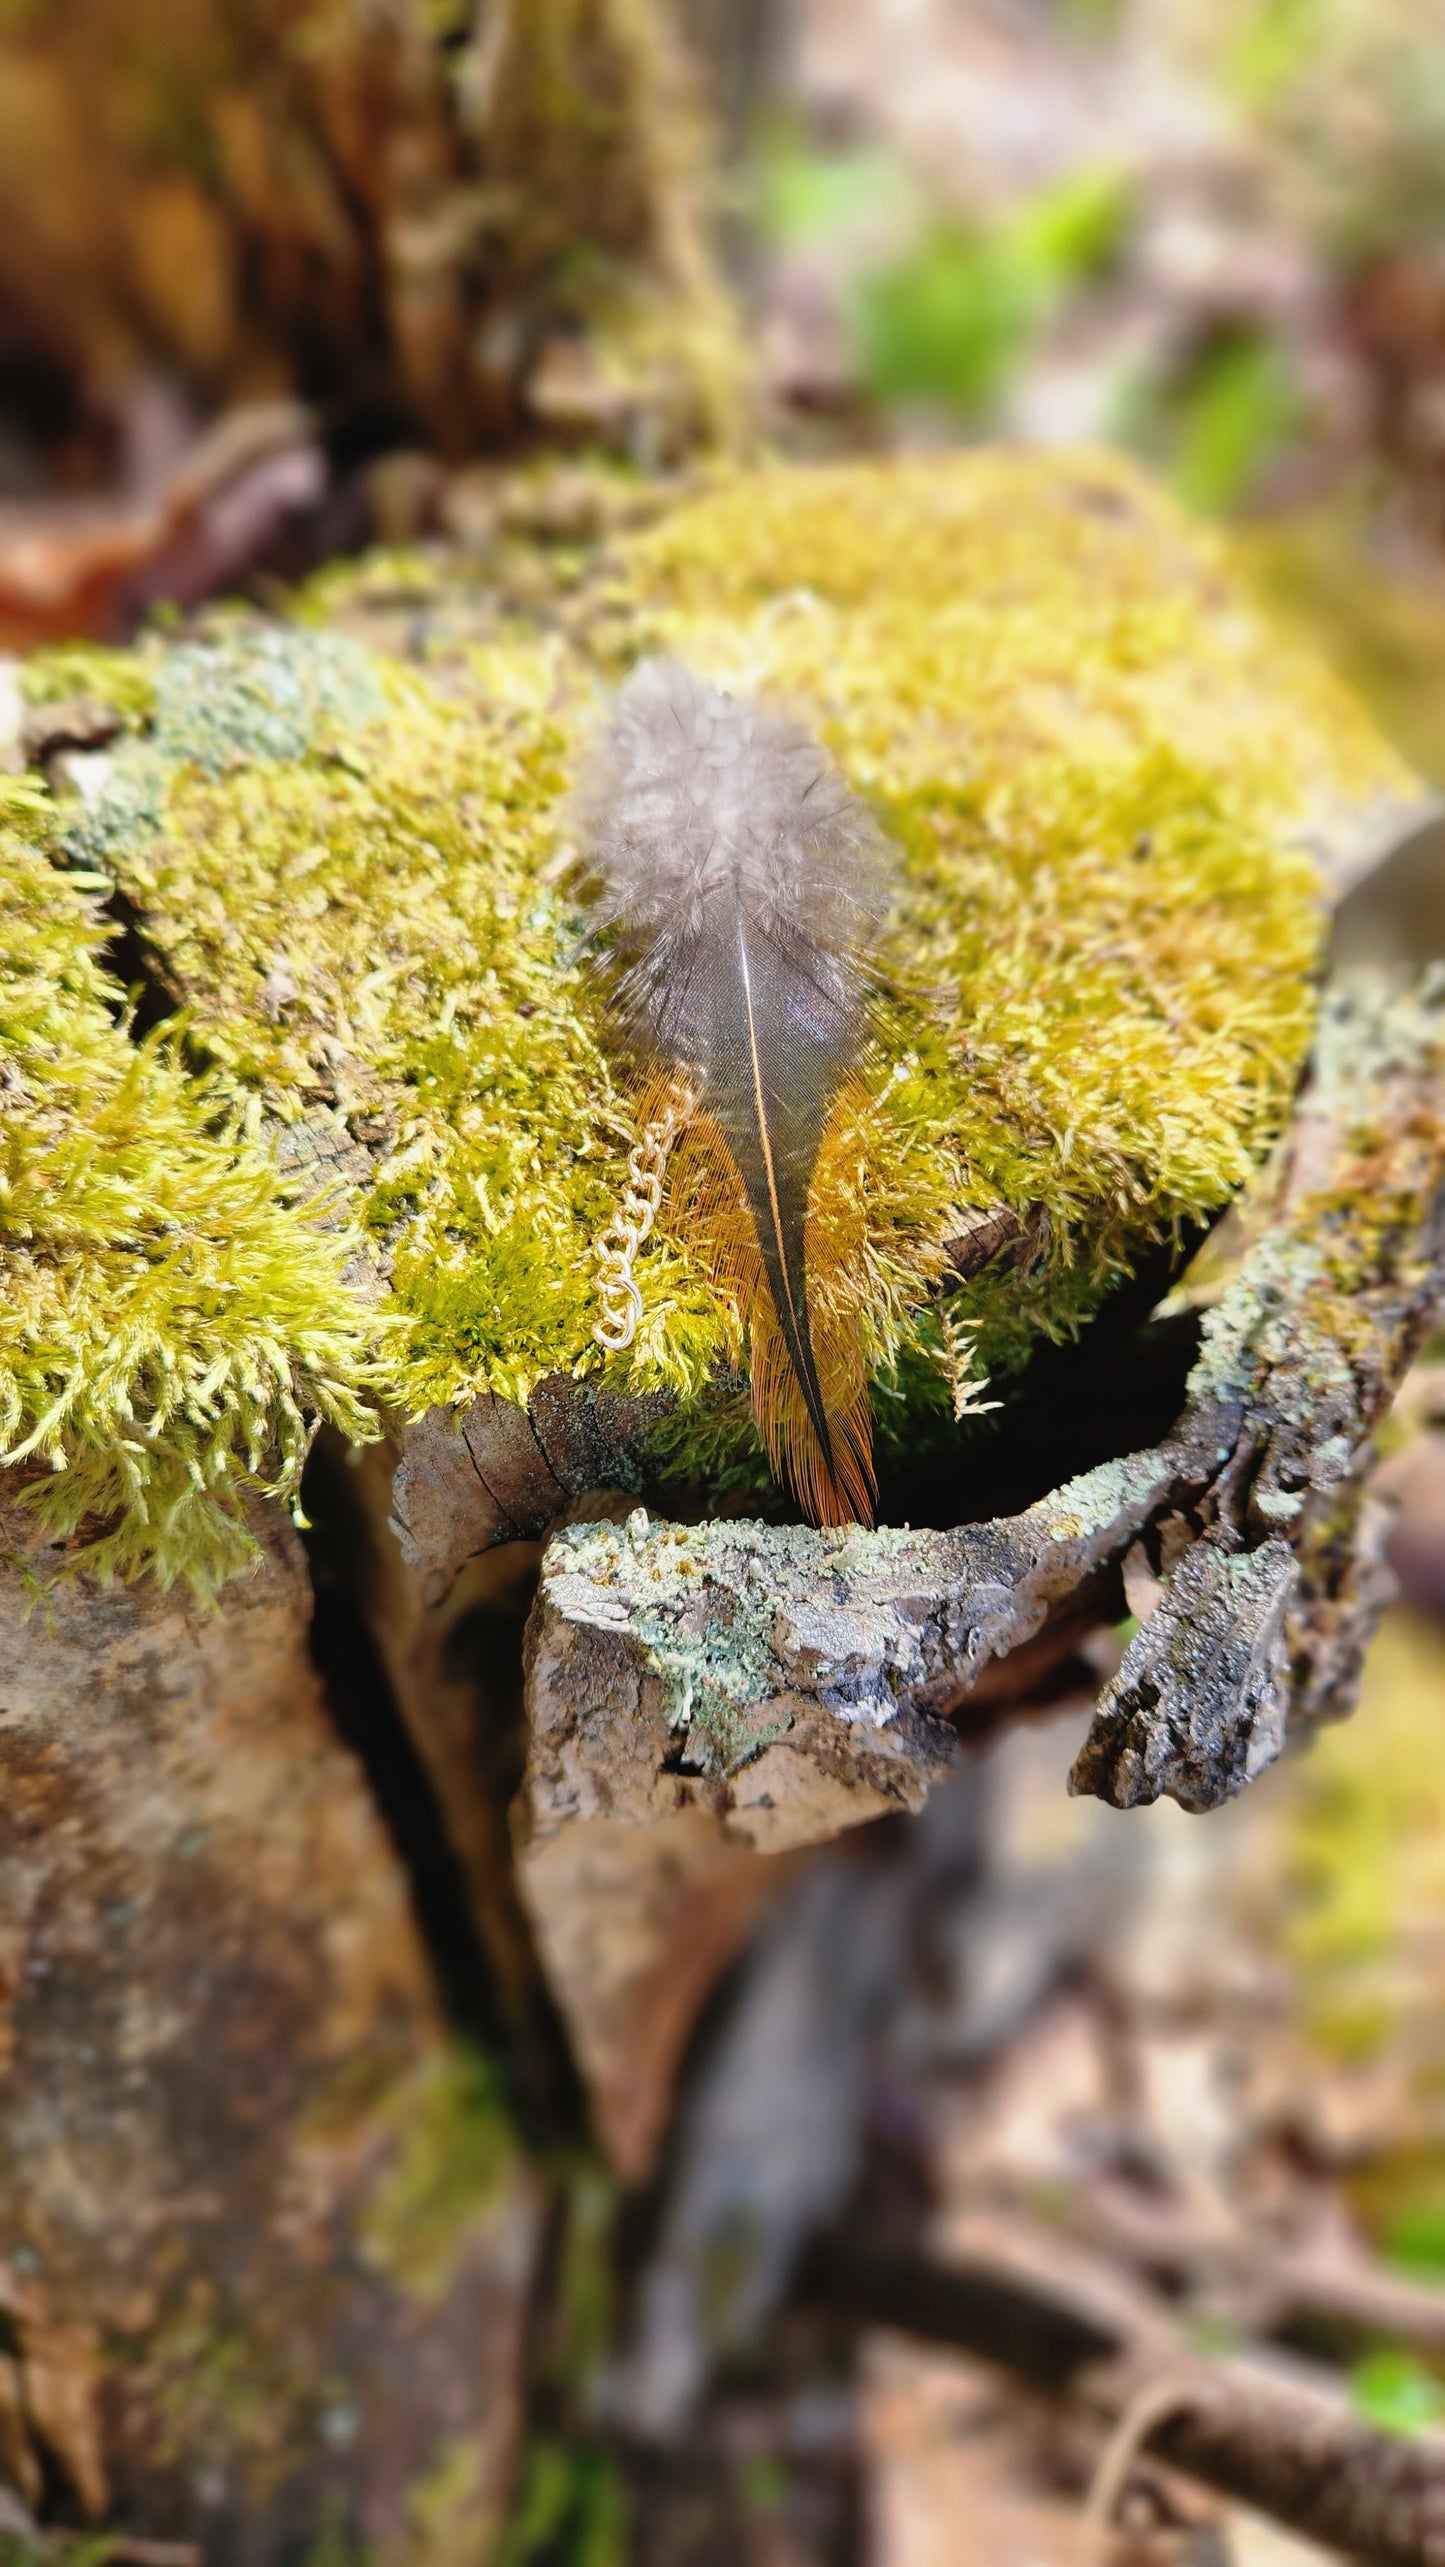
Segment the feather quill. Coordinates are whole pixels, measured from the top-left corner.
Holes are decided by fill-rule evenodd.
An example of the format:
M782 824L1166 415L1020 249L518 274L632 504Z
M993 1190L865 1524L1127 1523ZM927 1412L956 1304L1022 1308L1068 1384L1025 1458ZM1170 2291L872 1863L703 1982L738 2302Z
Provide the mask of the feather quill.
M870 961L886 898L885 843L871 816L806 729L757 706L733 699L675 662L645 661L630 677L578 789L576 813L610 955L611 995L628 1046L656 1077L689 1076L717 1153L746 1202L751 1236L726 1271L749 1320L754 1410L772 1463L819 1522L870 1521L874 1488L867 1395L855 1323L820 1307L807 1267L809 1191L831 1115L856 1077L867 1032Z

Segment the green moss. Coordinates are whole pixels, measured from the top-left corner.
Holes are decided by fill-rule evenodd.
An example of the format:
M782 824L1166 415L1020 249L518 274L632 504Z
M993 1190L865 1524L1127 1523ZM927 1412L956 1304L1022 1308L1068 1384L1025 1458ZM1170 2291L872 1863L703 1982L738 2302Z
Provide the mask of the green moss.
M441 2300L452 2285L459 2253L475 2234L478 2221L493 2214L517 2162L516 2140L494 2065L478 2053L460 2049L430 2064L397 2098L399 2140L395 2156L367 2206L362 2234L366 2255L398 2288L431 2305Z
M517 2500L497 2552L496 2567L620 2567L627 2554L628 2507L625 2487L615 2454L597 2442L543 2437L533 2438L525 2451Z
M201 1119L226 1099L288 1122L320 1102L339 1112L374 1163L357 1211L389 1273L386 1392L406 1411L494 1390L517 1399L553 1370L674 1394L668 1462L715 1496L767 1485L745 1397L746 1343L692 1243L685 1150L638 1273L645 1313L630 1355L604 1363L594 1344L594 1240L617 1199L636 1118L577 954L586 923L564 898L565 797L582 746L624 664L646 648L676 649L712 676L784 699L817 726L898 847L898 890L867 1100L818 1170L814 1216L844 1240L884 1444L953 1438L953 1387L932 1296L960 1207L1044 1208L1051 1246L1033 1273L985 1273L948 1305L997 1386L1044 1336L1076 1331L1145 1246L1211 1213L1242 1185L1282 1126L1310 1025L1320 912L1305 836L1323 809L1403 781L1351 703L1237 605L1211 548L1119 463L979 454L945 460L729 475L649 524L525 556L536 577L482 591L431 565L439 653L424 676L307 628L152 656L146 663L150 728L59 851L112 870L185 1001ZM325 611L355 630L383 611L369 567L327 577Z
M409 2491L407 2533L401 2553L407 2567L477 2567L492 2555L497 2523L495 2502L490 2487L492 2457L479 2434L457 2434L445 2442L423 2477Z
M123 715L129 727L140 730L151 718L154 708L153 664L156 654L154 645L141 652L86 642L74 642L39 650L23 665L22 690L27 702L36 707L79 699L97 702Z
M26 1494L52 1537L64 1541L86 1527L85 1563L101 1574L184 1573L204 1592L242 1565L254 1547L242 1517L248 1488L293 1497L315 1416L327 1416L353 1437L373 1432L365 1403L377 1324L341 1281L352 1242L293 1204L235 1089L187 1075L157 1038L135 1045L110 1010L115 993L95 957L102 932L88 880L57 874L26 836L45 832L44 812L11 793L8 827L0 804L0 1266L0 1447L7 1461L41 1468Z
M635 541L620 591L638 604L603 636L618 658L643 646L671 648L717 677L780 695L815 722L900 849L902 884L888 957L895 997L882 1030L855 1185L871 1263L866 1308L882 1441L917 1448L931 1416L950 1434L950 1388L921 1305L938 1276L937 1248L951 1205L1043 1206L1053 1246L1033 1275L989 1272L953 1299L952 1317L973 1324L980 1372L999 1378L1023 1363L1038 1334L1066 1335L1088 1317L1143 1244L1206 1216L1243 1183L1281 1125L1310 1023L1318 922L1304 830L1330 801L1366 795L1392 776L1391 762L1330 684L1234 606L1215 555L1119 465L976 456L950 463L738 478Z

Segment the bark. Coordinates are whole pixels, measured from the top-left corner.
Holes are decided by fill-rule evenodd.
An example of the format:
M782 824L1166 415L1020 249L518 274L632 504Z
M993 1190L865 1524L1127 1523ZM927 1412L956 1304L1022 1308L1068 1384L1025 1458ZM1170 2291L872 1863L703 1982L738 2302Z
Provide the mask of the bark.
M1167 1793L1192 1809L1216 1806L1280 1749L1292 1673L1303 1718L1347 1694L1372 1617L1356 1536L1371 1435L1428 1327L1445 1283L1445 1129L1439 1115L1442 999L1438 990L1418 999L1338 998L1326 1020L1272 1221L1210 1317L1186 1404L1164 1443L1105 1463L1016 1515L947 1532L821 1533L726 1521L682 1529L636 1514L625 1528L579 1527L558 1534L545 1559L532 1666L538 1736L557 1726L559 1691L576 1716L651 1685L696 1766L735 1779L787 1737L796 1756L888 1756L920 1773L942 1767L933 1727L978 1703L996 1717L1014 1652L1071 1626L1143 1539L1164 1577L1164 1596L1102 1697L1074 1785L1125 1805Z
M539 1385L526 1409L493 1395L477 1400L459 1417L439 1408L404 1426L392 1488L389 1519L404 1561L428 1602L440 1602L465 1562L501 1543L536 1539L551 1530L573 1502L610 1487L637 1483L636 1445L665 1403L658 1397L624 1398L554 1375Z
M337 1740L307 1648L310 1595L299 1544L282 1518L257 1516L264 1559L217 1620L152 1590L37 1584L36 1541L12 1478L5 1484L0 1601L8 1643L1 1718L0 2305L12 2349L0 2364L0 2470L22 2498L69 2522L105 2517L142 2535L199 2540L207 2557L294 2557L325 2521L386 2559L404 2552L417 2506L438 2489L479 2540L504 2503L516 2430L523 2317L542 2201L501 2110L447 2037L402 1870L355 1757Z
M444 37L421 8L319 10L293 0L248 0L244 8L89 0L19 20L0 48L3 244L0 250L0 325L9 359L43 369L76 443L104 441L107 408L131 381L160 365L208 410L282 390L325 397L343 418L382 420L448 454L467 453L483 433L514 428L549 350L629 297L654 300L665 342L651 393L674 432L696 432L726 389L707 334L727 335L698 221L696 112L673 28L653 0L500 0Z
M918 1807L956 1752L952 1732L930 1717L844 1721L800 1692L751 1711L701 1675L691 1714L680 1717L677 1682L636 1653L626 1621L642 1600L626 1581L633 1562L646 1578L655 1536L640 1510L618 1526L577 1527L576 1538L622 1564L616 1587L574 1570L566 1534L550 1545L527 1644L527 1776L516 1819L520 1888L588 2090L595 2123L620 2173L634 2180L649 2173L665 2123L678 2061L707 1992L772 1889L786 1855L883 1814ZM758 1612L756 1528L710 1525L684 1536L691 1550L704 1550L745 1618ZM800 1616L811 1611L816 1536L805 1536ZM761 1562L765 1578L777 1572L771 1552Z
M742 1521L675 1526L618 1501L612 1521L563 1527L547 1545L528 1643L529 1759L517 1824L521 1886L602 2134L620 2170L636 2178L652 2164L681 2047L704 1994L769 1887L766 1861L894 1808L918 1808L966 1736L1078 1680L1079 1633L1121 1615L1123 1563L1147 1561L1163 1582L1159 1599L1100 1698L1070 1786L1126 1807L1167 1794L1192 1811L1216 1807L1281 1752L1288 1724L1347 1708L1386 1589L1368 1488L1372 1433L1429 1325L1445 1282L1445 1130L1439 1113L1442 997L1337 996L1327 1014L1269 1223L1209 1319L1185 1406L1164 1443L1108 1461L1015 1515L947 1531L818 1532ZM484 1509L513 1508L529 1528L550 1498L536 1483L538 1436L518 1412L472 1412L449 1449L426 1427L428 1467L448 1449L487 1474ZM415 1464L402 1466L403 1506L412 1507Z

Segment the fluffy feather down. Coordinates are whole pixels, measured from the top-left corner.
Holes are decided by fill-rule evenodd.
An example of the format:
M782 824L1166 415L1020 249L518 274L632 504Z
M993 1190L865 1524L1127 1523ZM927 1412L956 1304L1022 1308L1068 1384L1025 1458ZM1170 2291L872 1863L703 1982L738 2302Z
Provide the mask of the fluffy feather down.
M745 1194L757 1248L751 1273L728 1275L751 1319L753 1400L770 1457L821 1521L867 1520L872 1490L867 1404L856 1334L820 1329L805 1256L809 1189L831 1110L858 1068L866 1037L869 965L886 897L885 841L820 746L801 726L728 696L675 663L652 661L632 674L579 788L576 817L597 885L598 928L609 936L612 999L638 1063L654 1073L686 1067Z

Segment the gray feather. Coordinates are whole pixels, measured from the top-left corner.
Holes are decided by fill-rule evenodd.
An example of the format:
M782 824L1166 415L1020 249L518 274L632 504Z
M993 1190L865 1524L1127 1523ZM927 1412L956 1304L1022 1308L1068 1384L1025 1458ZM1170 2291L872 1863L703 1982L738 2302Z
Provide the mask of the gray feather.
M828 1466L833 1446L812 1355L803 1246L809 1187L832 1100L859 1061L867 1030L869 965L886 901L885 843L872 817L806 729L760 707L733 699L674 662L648 661L630 677L578 789L574 814L596 884L597 929L609 939L612 999L631 1047L655 1067L685 1066L699 1077L703 1106L721 1129L743 1181L779 1322Z

